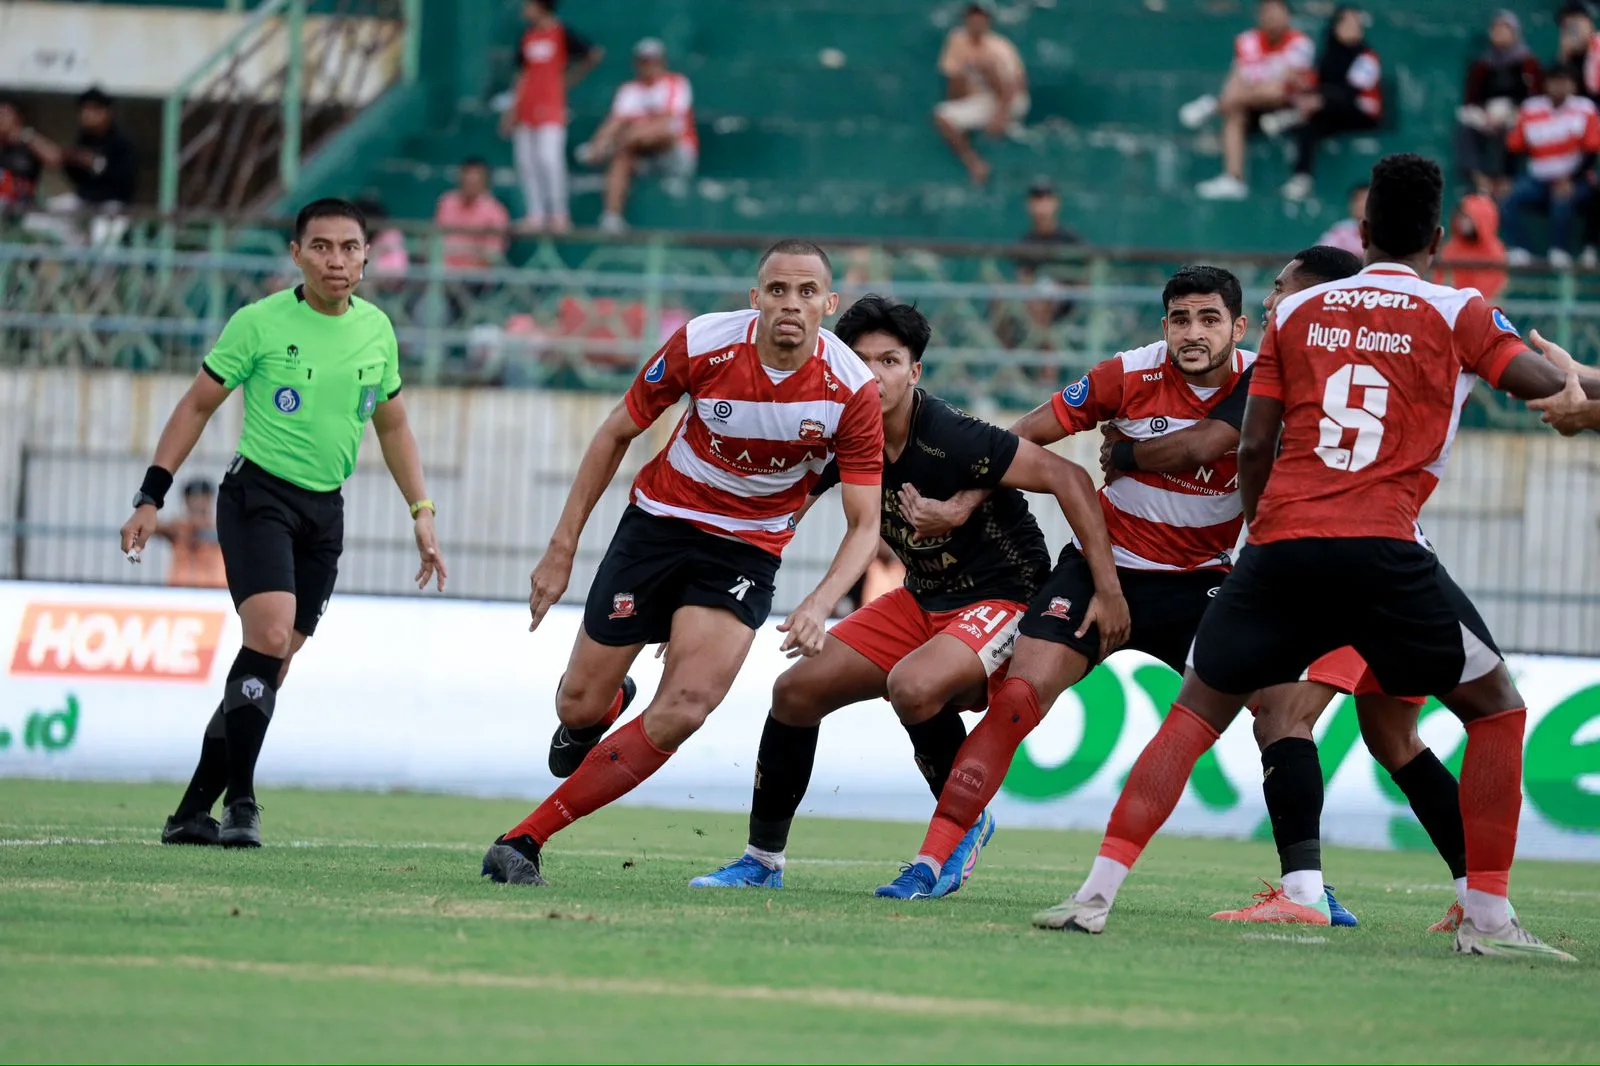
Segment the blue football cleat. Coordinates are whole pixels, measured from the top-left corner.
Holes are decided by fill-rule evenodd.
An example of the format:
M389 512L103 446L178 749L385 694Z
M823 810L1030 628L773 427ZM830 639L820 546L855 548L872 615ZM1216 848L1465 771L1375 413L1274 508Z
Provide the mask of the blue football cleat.
M980 853L992 837L996 826L995 818L985 809L943 865L933 894L936 898L956 892L969 880L975 869Z
M783 887L782 870L768 866L749 854L745 854L709 874L694 878L689 883L690 887L705 888L756 888L779 889Z
M900 874L895 880L888 884L880 886L874 891L874 896L878 897L908 900L931 898L938 894L936 890L939 877L930 866L920 863L911 863L903 866Z
M1359 924L1355 915L1351 912L1335 898L1333 885L1325 885L1325 894L1332 926L1355 927Z

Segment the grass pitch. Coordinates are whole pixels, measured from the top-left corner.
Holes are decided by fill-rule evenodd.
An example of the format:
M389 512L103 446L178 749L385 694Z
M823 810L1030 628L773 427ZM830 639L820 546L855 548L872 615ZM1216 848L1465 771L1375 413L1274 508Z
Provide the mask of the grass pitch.
M477 877L482 848L526 811L525 803L414 795L266 792L265 848L256 853L154 846L161 822L180 790L172 786L96 785L0 780L0 1060L775 1061L1275 1060L1280 1061L1593 1061L1600 1052L1600 866L1520 862L1512 882L1519 913L1535 932L1579 956L1575 965L1454 957L1447 937L1424 933L1452 898L1436 857L1329 849L1328 874L1363 924L1354 930L1230 926L1206 920L1211 911L1246 901L1257 876L1276 871L1268 845L1157 838L1100 937L1034 932L1027 917L1077 886L1098 841L1090 835L1000 829L970 885L949 900L903 904L869 897L920 841L920 826L800 819L783 891L690 891L685 882L741 851L742 816L638 810L607 810L560 835L546 857L547 890L495 886Z

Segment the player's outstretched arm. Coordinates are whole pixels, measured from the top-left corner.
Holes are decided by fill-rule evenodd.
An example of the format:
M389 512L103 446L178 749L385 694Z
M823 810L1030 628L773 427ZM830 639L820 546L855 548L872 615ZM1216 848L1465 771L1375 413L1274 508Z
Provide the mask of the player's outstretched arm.
M1279 437L1282 428L1284 405L1282 401L1268 395L1252 394L1249 399L1243 422L1237 456L1239 487L1244 516L1247 522L1253 522L1257 504L1265 488L1276 457Z
M614 476L629 446L645 429L635 421L625 401L618 403L603 422L585 451L549 545L530 576L530 632L536 629L549 609L566 591L579 538L595 505Z
M203 369L176 405L161 434L141 491L147 496L162 499L170 488L175 474L194 448L210 419L232 391ZM154 502L139 504L121 530L121 550L134 561L158 526L158 511Z
M435 526L435 509L427 494L420 452L410 426L404 396L395 395L377 407L373 414L373 422L385 463L412 513L415 540L419 553L420 566L415 578L419 589L425 589L430 580L436 581L438 590L443 592L447 578L446 567L438 543Z
M1027 440L1020 440L1017 452L1000 483L1002 487L1053 494L1079 541L1094 578L1095 592L1078 636L1082 636L1093 625L1099 625L1102 658L1127 641L1131 627L1129 610L1121 589L1108 530L1092 479L1082 467Z
M1564 435L1571 436L1585 430L1600 430L1600 373L1577 364L1562 347L1544 338L1536 331L1530 331L1529 343L1534 350L1521 352L1513 357L1502 372L1497 385L1499 389L1530 403L1530 407L1541 412L1545 421Z
M821 651L826 633L824 624L834 606L850 589L861 576L876 553L880 535L881 505L881 484L844 484L840 486L847 529L829 569L815 590L793 610L779 629L786 634L780 649L790 658L814 655Z

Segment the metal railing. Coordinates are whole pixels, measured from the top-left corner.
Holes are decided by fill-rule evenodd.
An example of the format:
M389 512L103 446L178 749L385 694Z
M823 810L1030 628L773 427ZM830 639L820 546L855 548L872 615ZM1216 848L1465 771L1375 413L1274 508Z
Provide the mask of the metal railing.
M408 84L416 80L419 64L420 0L339 0L331 14L308 17L306 0L264 0L224 44L187 74L164 100L158 206L169 213L180 203L191 209L243 210L297 187L303 155L398 77Z

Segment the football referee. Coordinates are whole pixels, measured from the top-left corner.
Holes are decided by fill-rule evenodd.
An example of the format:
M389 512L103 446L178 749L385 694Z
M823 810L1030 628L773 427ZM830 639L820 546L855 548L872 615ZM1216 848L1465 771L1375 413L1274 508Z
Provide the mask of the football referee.
M369 252L367 223L358 209L343 200L322 199L300 210L289 252L303 275L302 284L247 305L231 316L204 366L169 418L134 503L134 513L121 530L121 548L134 563L154 530L172 480L214 413L235 388L244 388L244 421L236 453L218 490L216 525L229 589L242 624L243 644L228 673L222 700L206 727L198 767L176 811L163 826L162 843L259 847L260 817L254 791L253 772L290 660L312 634L333 592L343 539L343 485L353 472L366 423L373 421L385 461L409 507L422 564L415 578L422 589L434 578L442 591L446 576L417 446L402 402L396 336L385 312L354 294ZM220 826L210 811L226 787L227 796Z

